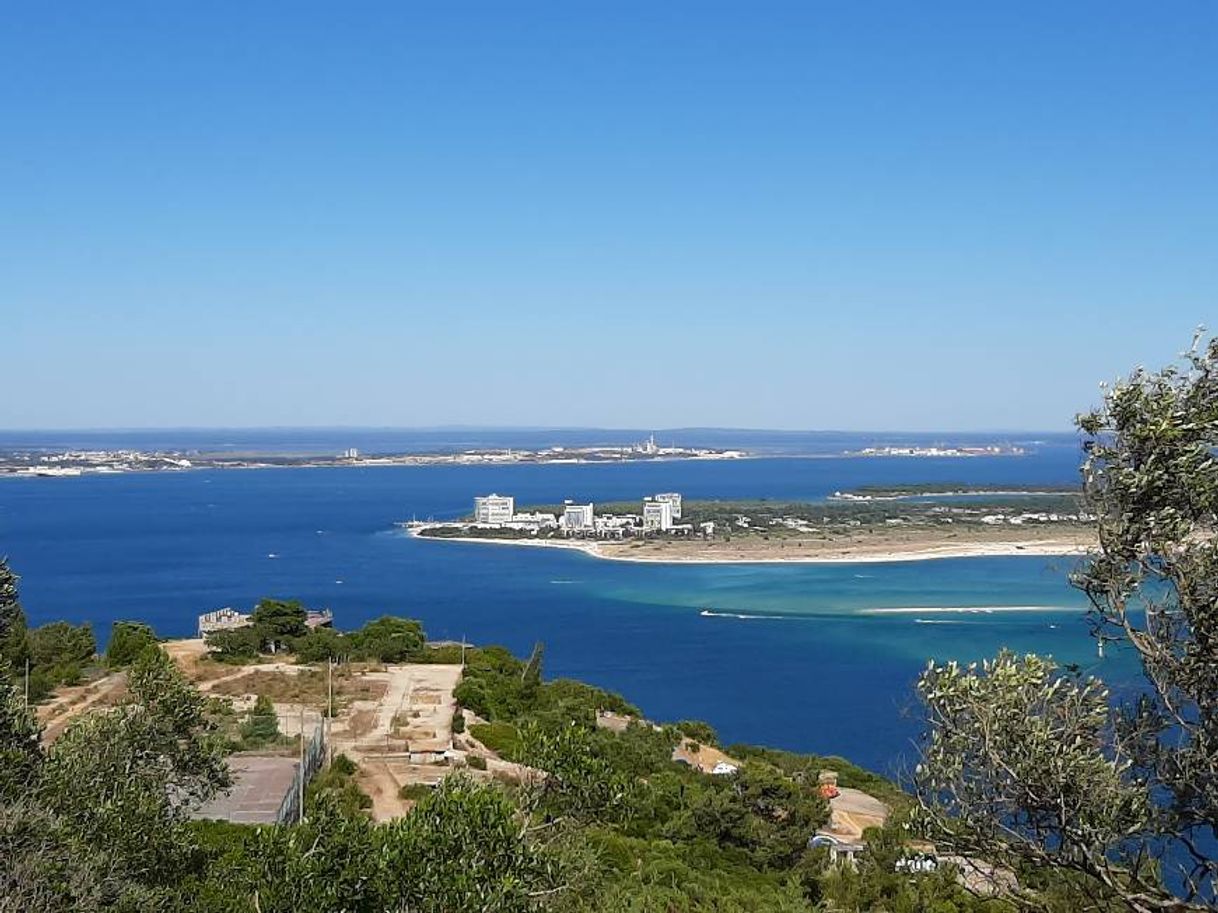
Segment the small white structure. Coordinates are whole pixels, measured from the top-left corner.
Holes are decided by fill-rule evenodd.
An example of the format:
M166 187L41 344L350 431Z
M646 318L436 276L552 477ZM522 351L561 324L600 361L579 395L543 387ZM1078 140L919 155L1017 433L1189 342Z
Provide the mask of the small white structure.
M680 520L682 516L682 496L680 493L670 492L656 494L651 497L651 500L657 502L667 502L672 505L672 520Z
M590 531L595 528L594 507L593 503L583 504L577 504L567 501L564 505L564 510L560 520L560 525L563 530L571 532L580 531Z
M734 774L738 772L738 766L725 761L718 761L710 772L713 776L726 776Z
M673 525L672 503L667 501L657 501L649 499L644 501L642 514L644 531L669 531Z
M514 497L491 494L486 496L474 497L474 514L475 522L486 524L499 524L511 522L514 515Z

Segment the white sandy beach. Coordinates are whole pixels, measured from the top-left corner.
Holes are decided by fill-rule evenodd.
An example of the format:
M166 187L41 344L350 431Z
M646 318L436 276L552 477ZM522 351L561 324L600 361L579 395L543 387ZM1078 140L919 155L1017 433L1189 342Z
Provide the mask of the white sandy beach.
M733 555L664 554L635 555L622 553L627 547L602 542L517 539L498 539L467 536L461 537L428 537L411 530L407 533L416 538L439 542L457 542L525 547L575 550L599 559L639 563L682 564L841 564L886 563L955 558L1021 556L1065 556L1085 554L1087 550L1079 545L1052 540L1040 540L932 545L902 549L860 551L854 554L800 555L776 557Z

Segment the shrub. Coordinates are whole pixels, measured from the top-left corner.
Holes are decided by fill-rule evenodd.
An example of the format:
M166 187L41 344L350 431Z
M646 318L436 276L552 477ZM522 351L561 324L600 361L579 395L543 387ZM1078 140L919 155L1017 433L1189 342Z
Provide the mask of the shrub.
M158 640L152 628L144 623L119 621L113 625L106 653L107 664L112 668L119 668L131 665L148 646L157 644Z
M358 766L345 753L341 753L333 759L330 769L342 776L353 776L358 770Z
M92 661L96 651L96 641L89 624L74 626L64 622L54 622L28 631L31 660L34 665L46 667L64 667L75 666L78 672L81 665Z
M423 649L425 638L420 623L414 620L390 616L383 616L348 635L355 652L367 658L387 663L404 662L417 656Z
M502 757L515 760L520 748L520 739L518 730L511 724L504 722L492 722L473 725L470 729L471 734L486 747Z
M484 757L477 755L469 755L466 759L467 766L474 769L484 771L487 769L487 762Z
M229 663L241 663L256 659L260 651L262 639L258 631L251 627L242 627L214 632L206 637L206 644L212 655L218 661Z
M331 628L319 627L300 637L294 638L291 643L291 648L295 654L298 663L315 663L324 662L350 654L353 651L348 637Z
M269 698L264 695L258 697L241 728L243 746L250 748L261 747L278 740L280 735L277 714Z
M434 791L432 787L422 784L406 784L401 787L398 794L399 798L412 801L419 801L431 795Z
M454 710L452 720L451 729L454 734L458 734L465 731L465 719L462 709L459 707Z
M696 720L684 720L676 723L675 728L683 735L697 743L714 746L719 746L718 734L715 729L708 723Z

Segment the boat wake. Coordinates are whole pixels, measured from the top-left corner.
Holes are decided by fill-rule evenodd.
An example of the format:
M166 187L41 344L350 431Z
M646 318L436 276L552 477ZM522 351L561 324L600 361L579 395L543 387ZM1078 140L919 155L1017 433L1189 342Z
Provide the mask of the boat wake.
M718 612L708 609L704 609L698 614L702 617L729 618L743 620L782 620L791 618L793 616L722 612Z
M911 607L884 607L863 609L860 614L881 615L899 615L950 614L983 615L1030 613L1072 613L1085 611L1078 607L1045 605L1037 606L1016 606L992 605L990 606L933 606Z

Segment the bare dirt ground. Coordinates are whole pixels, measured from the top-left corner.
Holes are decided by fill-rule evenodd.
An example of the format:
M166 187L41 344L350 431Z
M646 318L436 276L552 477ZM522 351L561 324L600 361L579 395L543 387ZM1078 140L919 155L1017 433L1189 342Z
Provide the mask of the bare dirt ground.
M740 762L730 757L717 748L685 739L674 750L672 759L684 761L704 773L711 773L717 764L725 763L738 767Z
M830 820L827 830L839 839L850 842L861 842L864 829L882 826L887 819L890 812L887 806L875 798L859 790L841 787L838 795L829 800L830 810Z
M48 745L61 735L64 730L73 719L89 709L115 705L126 693L126 674L119 672L80 686L59 688L54 699L36 708L38 720L43 727L42 742Z

